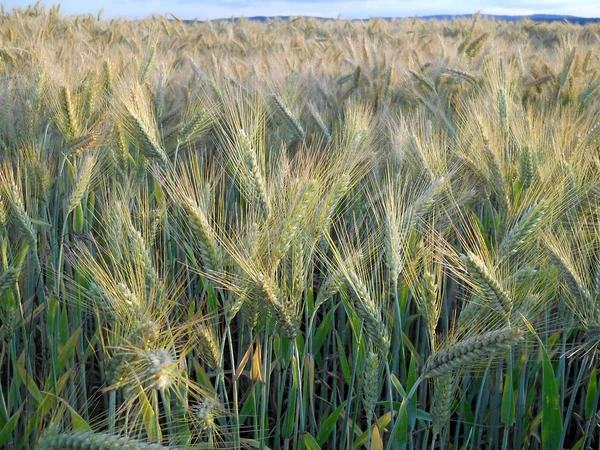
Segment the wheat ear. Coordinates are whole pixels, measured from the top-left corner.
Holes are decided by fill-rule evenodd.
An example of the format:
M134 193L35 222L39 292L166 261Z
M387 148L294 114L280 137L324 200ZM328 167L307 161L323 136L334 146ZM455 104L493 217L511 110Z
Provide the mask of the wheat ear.
M521 329L517 327L513 327L488 332L480 335L471 337L432 354L424 365L421 377L428 378L439 377L482 361L483 360L490 357L492 353L498 350L504 350L522 341L523 337Z
M369 338L375 347L384 355L389 351L390 342L387 329L381 317L381 313L376 306L372 298L366 285L362 282L354 271L349 270L346 276L350 289L351 295L358 317L362 320Z
M479 287L485 296L490 302L494 310L505 314L509 314L512 308L512 302L510 297L493 274L489 270L478 256L470 252L465 255L461 255L461 259L467 268L477 286Z
M273 102L274 108L292 132L297 140L302 141L305 136L305 132L300 123L291 112L285 105L280 97L274 94L271 97Z
M158 444L150 444L126 437L111 434L88 431L70 431L61 433L47 433L41 437L36 446L37 450L139 450L165 450L168 448Z
M454 375L450 373L439 377L433 380L433 395L431 405L431 414L433 422L433 434L438 435L441 431L449 422L452 411L452 404L454 399L455 383Z

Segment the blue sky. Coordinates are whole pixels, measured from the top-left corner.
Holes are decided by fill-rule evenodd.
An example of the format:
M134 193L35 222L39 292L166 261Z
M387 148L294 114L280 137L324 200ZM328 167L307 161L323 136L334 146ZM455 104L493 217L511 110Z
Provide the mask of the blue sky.
M420 16L439 14L461 14L479 11L485 14L529 15L537 13L550 14L562 14L586 17L600 17L600 0L468 0L459 2L455 0L424 0L418 1L396 0L333 0L327 1L309 0L116 0L62 0L61 11L65 14L96 13L102 9L104 18L122 17L139 18L155 13L160 14L172 13L184 19L198 18L200 20L237 16L307 15L325 17L364 18L371 16L391 17ZM3 1L5 8L24 7L34 2L23 0ZM50 5L56 2L42 2Z

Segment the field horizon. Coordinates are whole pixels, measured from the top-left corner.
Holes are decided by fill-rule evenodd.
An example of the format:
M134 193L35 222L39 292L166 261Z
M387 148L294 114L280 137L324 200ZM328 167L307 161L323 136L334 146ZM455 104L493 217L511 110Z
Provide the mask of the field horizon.
M134 20L102 20L100 14L62 16L59 7L34 6L0 13L0 448L51 450L280 449L291 450L588 449L600 446L600 396L598 366L600 335L600 22L505 20L478 14L451 19L323 20L301 17L194 22L166 16Z
M247 20L267 21L268 20L288 20L291 18L313 19L326 21L345 20L355 21L382 20L387 20L387 21L412 19L429 20L440 20L447 21L463 19L471 19L478 14L483 19L509 22L523 20L530 20L540 22L564 22L582 25L600 22L600 14L595 17L589 17L555 14L545 14L539 13L527 15L506 15L494 14L475 13L471 14L439 14L420 16L375 16L367 18L349 18L323 17L306 15L278 16L264 16L260 15L244 17L223 18L198 21L199 22L230 20L237 21L246 19ZM194 22L195 20L182 19L185 23ZM144 20L142 19L129 19L132 20Z

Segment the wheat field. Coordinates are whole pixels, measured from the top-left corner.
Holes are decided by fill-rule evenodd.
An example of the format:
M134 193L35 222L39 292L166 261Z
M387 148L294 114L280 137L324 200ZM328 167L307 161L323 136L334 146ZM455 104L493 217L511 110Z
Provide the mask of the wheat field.
M352 21L303 18L188 22L169 16L134 21L62 16L58 7L33 6L0 14L0 448L45 450L188 449L587 449L600 447L598 370L600 323L600 24L500 22L480 15L448 21L413 19Z

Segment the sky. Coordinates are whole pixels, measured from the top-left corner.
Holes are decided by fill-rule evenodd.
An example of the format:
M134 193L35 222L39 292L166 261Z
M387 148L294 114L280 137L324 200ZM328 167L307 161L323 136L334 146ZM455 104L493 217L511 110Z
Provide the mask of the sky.
M402 0L331 0L327 1L311 0L64 0L60 2L62 14L96 13L103 9L102 17L108 19L117 17L140 18L155 14L174 14L183 19L194 19L203 20L243 16L246 17L257 16L298 15L325 17L357 18L380 17L406 17L442 14L467 14L479 11L484 14L521 15L542 14L555 14L585 17L600 17L600 0L428 0L424 1ZM6 0L2 2L7 9L15 7L24 8L33 3L32 0ZM49 6L57 2L42 2Z

